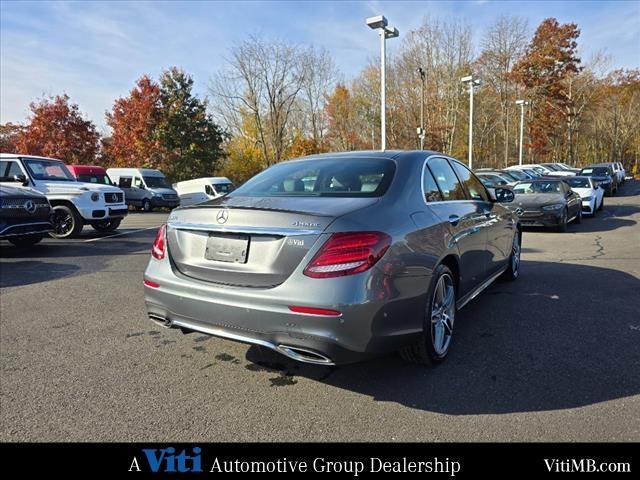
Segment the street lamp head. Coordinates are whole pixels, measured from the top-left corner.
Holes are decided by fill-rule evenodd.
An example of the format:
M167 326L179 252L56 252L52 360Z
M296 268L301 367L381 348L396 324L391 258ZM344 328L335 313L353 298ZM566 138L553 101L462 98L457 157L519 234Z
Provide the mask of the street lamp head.
M385 34L385 38L387 39L391 38L395 38L399 36L399 32L397 28L393 27L385 26L387 27L384 27Z
M516 105L520 105L524 106L529 105L529 102L524 100L516 100Z
M464 83L471 82L473 80L473 76L469 75L461 78L460 81Z
M367 18L366 21L367 25L372 29L376 29L385 28L388 24L387 20L384 16L380 15L376 16L375 16Z

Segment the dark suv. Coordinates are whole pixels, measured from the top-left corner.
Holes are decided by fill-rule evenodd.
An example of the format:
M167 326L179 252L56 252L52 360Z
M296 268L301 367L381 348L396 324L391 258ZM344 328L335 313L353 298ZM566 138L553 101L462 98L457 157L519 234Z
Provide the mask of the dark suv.
M51 207L46 197L30 189L12 187L1 184L0 189L0 240L7 240L17 246L31 246L41 241L43 237L53 230Z

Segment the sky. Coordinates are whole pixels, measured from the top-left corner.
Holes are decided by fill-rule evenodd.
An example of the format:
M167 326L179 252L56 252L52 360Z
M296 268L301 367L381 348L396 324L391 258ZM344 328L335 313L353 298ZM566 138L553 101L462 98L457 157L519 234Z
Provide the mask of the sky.
M105 132L105 111L110 110L115 99L127 95L140 75L149 74L157 78L162 69L175 65L183 68L194 77L196 94L206 96L213 73L224 68L229 49L251 35L255 35L325 48L331 53L345 81L356 76L369 59L379 54L378 36L365 25L365 17L382 14L404 34L418 27L425 17L464 20L471 26L476 49L485 29L501 14L521 16L527 20L531 31L545 18L556 17L561 23L576 22L581 30L579 54L585 59L602 50L611 57L611 68L640 68L640 0L624 1L541 1L477 0L459 1L374 1L352 2L317 1L243 2L205 1L183 2L63 2L0 0L0 122L23 122L27 119L29 102L46 95L68 94L86 116ZM391 39L387 44L390 57L401 42Z

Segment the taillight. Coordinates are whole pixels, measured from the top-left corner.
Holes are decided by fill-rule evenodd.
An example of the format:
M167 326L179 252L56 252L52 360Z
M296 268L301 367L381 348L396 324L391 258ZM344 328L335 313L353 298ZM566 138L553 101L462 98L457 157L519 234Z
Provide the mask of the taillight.
M152 257L159 260L163 259L165 255L165 242L166 224L163 224L159 229L156 236L151 252Z
M328 309L312 307L298 306L288 306L289 310L296 313L311 315L338 317L342 316L342 313L340 311Z
M328 278L356 274L367 270L377 263L392 243L390 236L381 232L349 232L347 233L334 233L321 248L304 270L304 274L313 278Z

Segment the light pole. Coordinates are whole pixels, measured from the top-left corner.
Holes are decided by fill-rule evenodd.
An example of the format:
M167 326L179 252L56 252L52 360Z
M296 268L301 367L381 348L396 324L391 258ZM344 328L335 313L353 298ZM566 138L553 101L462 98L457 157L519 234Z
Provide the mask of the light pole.
M523 144L524 122L524 107L530 104L529 102L524 100L517 100L515 103L520 106L521 110L520 121L520 128L519 151L519 165L522 165L523 155Z
M474 88L480 84L480 80L473 77L473 75L469 75L461 78L462 83L468 84L469 88L470 100L469 127L469 139L468 164L470 169L472 169L473 135L473 102Z
M367 25L372 29L379 29L381 52L381 137L381 149L383 152L386 148L386 39L391 38L395 38L399 36L399 31L394 27L389 27L387 19L382 15L366 18Z
M420 143L420 150L424 149L425 130L424 125L424 114L425 92L425 77L426 77L424 69L418 66L417 71L420 76L421 80L421 93L420 116L420 126L417 130L418 136Z

